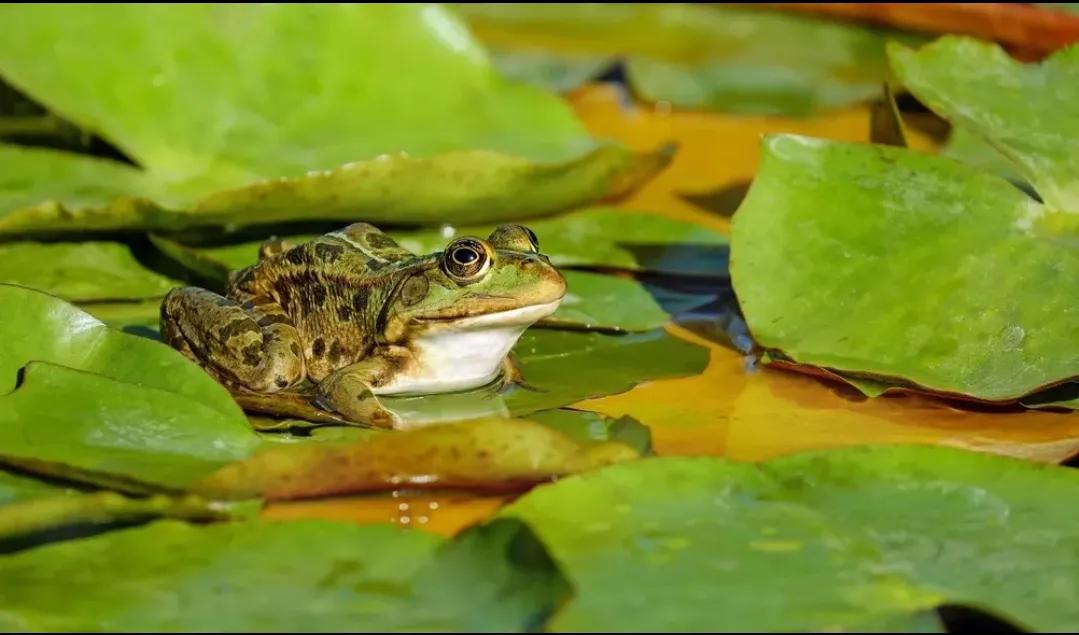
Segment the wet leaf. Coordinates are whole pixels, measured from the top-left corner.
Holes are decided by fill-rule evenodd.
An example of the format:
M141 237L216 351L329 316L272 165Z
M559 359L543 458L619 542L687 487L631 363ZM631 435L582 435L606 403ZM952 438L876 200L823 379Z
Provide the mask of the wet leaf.
M87 493L64 493L0 506L0 541L4 541L30 537L47 531L78 526L108 526L117 523L144 521L159 518L174 518L195 521L208 521L227 520L237 513L246 513L243 504L236 510L227 504L205 501L195 497L176 497L163 495L135 498L108 491Z
M709 353L706 349L672 336L661 330L623 335L605 335L530 328L520 339L515 351L526 386L512 388L504 397L512 413L518 415L570 405L584 399L624 392L643 382L696 374L707 365Z
M1040 64L1023 64L1013 59L998 46L972 39L952 36L943 38L917 51L899 46L890 49L890 55L897 73L907 88L938 114L982 137L1013 162L1051 208L1071 212L1079 211L1079 158L1073 150L1079 133L1079 46L1066 47Z
M528 55L528 59L537 60L540 51L550 51L549 65L517 66L518 77L531 77L532 82L543 81L552 65L569 75L591 60L613 57L625 58L628 79L636 92L649 100L690 108L703 108L740 113L806 115L822 109L831 109L871 99L890 75L884 45L890 39L917 41L916 35L800 16L758 11L739 7L683 4L463 4L457 6L479 37L496 51ZM545 73L539 77L529 74L533 69Z
M69 120L108 139L145 169L43 150L0 147L0 161L11 173L0 193L0 233L84 231L90 229L174 229L203 224L239 225L304 219L357 219L410 223L448 219L460 222L549 213L622 194L663 167L669 154L639 155L611 146L597 147L563 103L535 88L503 81L459 20L439 6L399 5L193 5L58 7L8 5L0 13L0 68L7 80ZM160 24L170 24L167 35L147 40L140 35Z
M845 144L788 136L766 139L766 154L754 185L734 219L732 280L750 329L760 346L779 350L794 362L885 380L895 378L923 389L986 401L1011 401L1079 374L1072 334L1079 324L1069 320L1068 295L1053 288L1079 272L1079 255L1063 242L1068 236L1042 224L1047 210L1005 181L951 160L888 147Z
M123 331L152 339L160 339L158 332L161 305L164 298L160 297L139 301L94 302L80 304L79 308L106 324L110 328Z
M548 326L565 326L577 328L638 332L656 329L668 322L669 315L644 286L632 279L601 274L576 271L562 271L567 283L567 293L557 311L538 324Z
M669 218L656 214L616 208L590 208L552 217L525 221L538 237L541 251L558 267L597 267L718 277L725 276L727 265L727 238L720 233L700 224ZM390 232L403 247L415 253L431 253L442 250L454 238L467 235L487 237L495 227L489 225L453 227L409 232Z
M616 441L625 444L642 456L650 455L652 451L650 432L648 428L629 415L618 418L610 417L594 412L570 409L555 409L536 412L527 416L529 420L542 424L564 433L578 441Z
M33 288L74 301L91 301L161 297L180 282L147 268L134 256L130 247L122 242L60 242L56 243L18 242L0 244L0 283L10 283Z
M668 314L644 287L632 280L593 273L563 270L567 283L567 296L555 314L544 320L543 324L604 330L639 331L658 328L668 321ZM161 236L153 237L154 243L167 255L194 272L218 281L223 287L229 272L255 263L258 259L258 248L265 238L254 241L208 247L189 246ZM296 244L315 237L306 234L286 238ZM435 250L442 250L449 241L443 241Z
M606 55L560 55L552 51L538 50L497 50L492 53L492 61L501 74L510 79L525 82L539 87L557 92L568 92L589 81L598 77L616 64L616 60Z
M209 405L176 392L119 381L106 376L41 362L31 362L25 369L22 384L11 393L0 398L0 461L40 473L136 492L158 489L181 490L193 481L227 463L247 456L259 443L244 418L225 415Z
M652 458L573 477L536 489L501 512L530 524L574 585L576 596L548 625L555 631L620 630L829 631L866 629L880 624L904 630L915 616L944 603L972 605L1033 631L1070 630L1079 622L1074 600L1079 594L1079 539L1068 507L1060 505L1079 484L1074 471L1032 465L1026 462L943 448L880 447L807 454L775 460L759 467L708 458ZM633 595L618 591L626 578L637 581Z
M319 521L226 523L203 528L164 520L142 528L120 531L84 540L46 546L0 559L0 623L6 630L115 631L383 631L522 631L536 626L570 590L534 536L520 523L509 522L476 529L446 544L430 533L404 530L387 525L367 526Z
M0 311L0 391L8 392L15 387L17 371L32 360L64 366L136 386L171 392L215 410L223 420L242 420L242 413L227 392L200 368L166 345L113 330L74 306L48 294L14 285L0 284L0 306L19 307L18 311Z
M0 305L20 307L0 315L0 386L7 393L0 398L0 454L3 460L38 472L115 485L117 479L173 488L182 487L187 481L226 462L245 456L258 443L243 414L230 395L201 369L164 344L112 330L75 307L49 295L16 286L0 285Z
M218 499L262 498L273 501L402 489L460 489L480 491L515 491L557 477L637 458L635 450L619 442L581 443L550 427L525 420L489 418L375 435L352 442L270 444L247 460L231 464L193 484L192 492Z
M984 171L996 174L1012 182L1023 189L1029 189L1030 195L1035 195L1033 190L1019 174L1017 166L1004 156L994 147L976 134L963 127L953 127L950 135L941 149L941 154L967 163Z

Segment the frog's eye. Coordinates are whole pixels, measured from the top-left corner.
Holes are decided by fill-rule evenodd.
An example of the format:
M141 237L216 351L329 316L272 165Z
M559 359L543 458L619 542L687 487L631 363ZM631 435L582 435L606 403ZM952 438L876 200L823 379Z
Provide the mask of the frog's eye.
M490 265L490 259L486 249L479 241L469 238L464 238L456 241L447 248L442 261L443 268L450 277L460 282L468 282L473 281L483 275L488 269Z
M538 238L532 230L522 225L512 224L504 224L499 226L493 231L488 240L495 248L536 253L539 249Z
M539 243L538 238L535 233L531 229L527 227L523 227L528 236L532 246L533 251L539 252Z

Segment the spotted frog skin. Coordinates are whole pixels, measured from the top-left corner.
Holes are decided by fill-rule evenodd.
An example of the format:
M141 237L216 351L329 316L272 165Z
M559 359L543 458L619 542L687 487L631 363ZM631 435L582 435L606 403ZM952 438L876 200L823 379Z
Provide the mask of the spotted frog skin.
M316 406L354 423L395 428L397 417L379 405L376 395L441 393L484 386L507 374L509 352L525 328L556 311L565 293L565 279L539 251L535 233L520 225L501 225L485 240L468 236L453 241L440 253L417 256L400 247L394 240L369 224L357 223L293 247L277 240L263 243L258 263L232 274L225 296L196 287L174 289L165 297L161 311L162 339L195 361L236 394L271 395L308 382L314 385L311 398Z

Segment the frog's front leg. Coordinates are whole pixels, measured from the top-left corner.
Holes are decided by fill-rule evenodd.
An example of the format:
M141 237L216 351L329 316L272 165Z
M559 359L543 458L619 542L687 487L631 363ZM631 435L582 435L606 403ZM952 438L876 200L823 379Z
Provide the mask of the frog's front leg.
M401 362L396 356L379 354L335 371L318 383L316 390L315 404L321 408L338 414L354 422L384 428L395 428L400 422L399 416L382 407L374 393L374 388L386 382L398 368Z
M305 370L299 334L281 307L270 299L253 296L238 297L239 302L204 289L190 287L172 290L162 304L161 329L164 341L193 359L216 376L258 393L275 393L294 384L304 377Z

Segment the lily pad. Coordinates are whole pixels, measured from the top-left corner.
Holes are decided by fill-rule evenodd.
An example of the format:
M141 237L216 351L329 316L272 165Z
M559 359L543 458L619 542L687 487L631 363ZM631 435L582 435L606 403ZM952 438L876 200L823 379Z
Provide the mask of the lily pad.
M794 456L754 466L710 458L651 458L569 478L535 490L503 510L501 516L519 518L533 527L576 589L576 597L551 620L551 631L853 631L875 629L902 632L925 622L925 612L943 604L971 605L1031 631L1067 631L1079 624L1078 534L1069 507L1060 505L1079 484L1075 471L954 449L901 447L851 449ZM635 580L634 594L623 592L626 579Z
M558 3L554 4L455 4L481 39L498 54L527 55L533 63L501 66L513 76L540 84L559 67L565 76L579 76L580 69L604 59L625 58L627 78L637 93L651 101L689 108L706 108L737 113L805 115L871 99L879 90L880 84L891 75L884 47L890 39L911 42L923 39L908 33L743 7L694 5L690 4ZM536 61L543 50L549 53L549 64L540 66Z
M1079 316L1073 318L1066 281L1079 275L1079 257L1062 233L1041 223L1048 211L1006 181L950 159L887 147L822 141L794 136L767 137L760 170L732 225L733 284L753 337L765 349L777 349L792 361L886 381L894 377L926 390L985 401L1011 401L1079 374L1074 333L1079 332Z
M724 235L701 225L649 213L615 208L596 207L526 222L536 234L542 251L558 267L596 267L714 277L725 277L727 268L728 240ZM438 229L391 233L401 246L415 253L432 253L444 249L451 239L467 235L484 237L490 234L494 224L473 226L444 226Z
M135 498L107 491L46 497L0 506L0 541L29 538L44 532L65 528L93 526L104 527L159 518L174 518L200 522L226 520L231 518L234 509L223 503L205 501L196 497L176 497L163 495ZM241 505L240 510L250 507Z
M941 38L917 51L896 45L888 49L893 66L906 87L931 109L952 122L980 136L1012 161L1050 207L1058 211L1079 212L1079 159L1074 150L1079 129L1079 46L1066 47L1039 64L1024 64L1013 59L998 46L970 38L950 36Z
M535 88L502 80L460 20L438 5L157 5L57 7L8 5L0 9L0 71L5 79L68 120L109 140L143 168L46 150L2 146L0 160L8 175L0 194L0 233L63 232L109 229L170 229L207 224L239 225L294 220L361 218L402 223L442 220L478 222L559 211L627 191L665 165L669 154L639 155L614 146L597 147L565 103ZM168 23L168 34L148 39L142 35Z
M563 270L567 283L567 295L556 313L541 322L552 326L621 331L640 331L658 328L668 321L669 315L644 287L633 280L594 273ZM152 241L167 255L196 273L224 285L230 272L255 263L258 258L258 248L262 240L208 247L189 246L161 236L155 236ZM297 244L315 236L306 234L288 238ZM444 241L436 250L444 248L448 241Z
M528 419L560 431L579 441L615 441L623 443L636 451L640 456L652 454L651 433L649 428L631 416L626 415L618 418L611 417L594 412L564 408L536 412L529 415Z
M477 420L375 435L350 443L270 444L251 458L224 467L194 484L191 491L216 499L248 499L285 500L407 488L416 489L429 488L504 491L514 491L561 476L636 458L638 453L625 444L614 442L580 443L553 428L529 421L497 418Z
M0 305L19 308L0 314L0 389L8 393L0 398L0 454L4 460L44 472L113 484L116 477L167 487L180 487L188 480L223 463L244 457L259 443L242 412L225 389L178 352L161 343L114 331L68 303L43 293L11 285L0 285Z
M393 632L404 631L503 632L532 630L570 590L533 535L519 522L507 522L473 530L446 544L432 534L384 525L359 526L353 523L317 521L228 523L202 528L164 520L145 527L33 549L0 560L0 625L4 630L148 632L163 631L220 631Z
M9 283L32 288L73 301L95 301L125 299L159 298L181 282L148 268L137 259L128 245L117 242L63 242L47 243L26 241L0 244L0 283Z
M542 329L531 329L523 335L514 350L527 386L514 386L504 397L513 415L522 416L533 412L566 406L586 399L624 392L643 382L696 374L708 366L709 350L659 330L621 335L606 335Z

